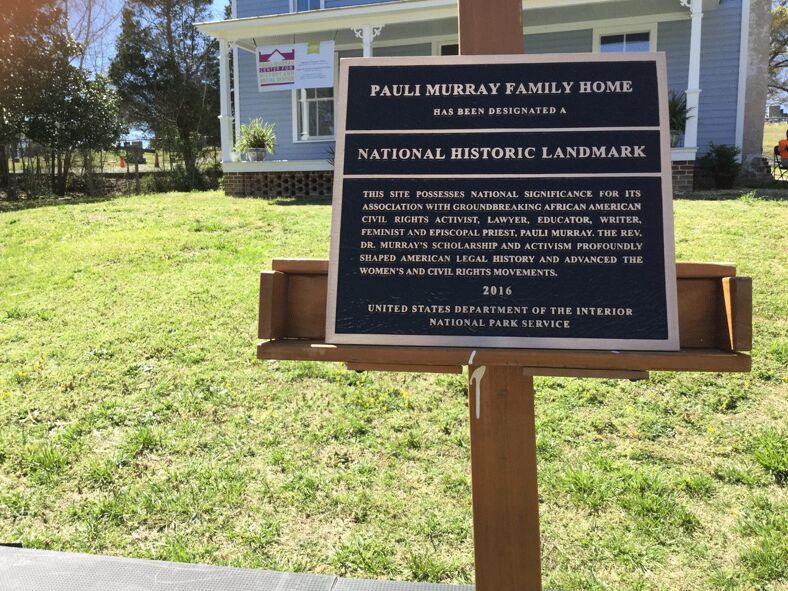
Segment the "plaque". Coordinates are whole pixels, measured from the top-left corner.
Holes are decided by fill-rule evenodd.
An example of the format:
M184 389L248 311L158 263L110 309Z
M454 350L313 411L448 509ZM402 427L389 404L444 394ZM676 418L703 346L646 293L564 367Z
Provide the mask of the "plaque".
M662 53L584 54L342 59L340 66L338 125L327 308L326 342L340 344L635 350L675 350L679 348L665 59Z

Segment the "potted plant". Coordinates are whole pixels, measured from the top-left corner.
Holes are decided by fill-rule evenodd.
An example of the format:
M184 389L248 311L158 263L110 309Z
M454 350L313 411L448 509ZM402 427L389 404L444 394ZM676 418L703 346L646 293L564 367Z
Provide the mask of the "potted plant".
M670 90L668 102L669 118L669 123L671 138L671 147L677 146L680 136L684 133L687 121L690 117L690 109L687 108L686 93L677 93Z
M273 153L276 143L276 135L274 129L274 124L268 123L259 118L254 118L247 124L241 125L240 132L240 137L236 145L236 150L245 156L248 162L259 162L264 160L267 153Z
M698 162L699 167L713 176L716 188L721 189L731 189L741 167L738 158L740 151L736 146L730 145L712 143L707 153L702 156Z

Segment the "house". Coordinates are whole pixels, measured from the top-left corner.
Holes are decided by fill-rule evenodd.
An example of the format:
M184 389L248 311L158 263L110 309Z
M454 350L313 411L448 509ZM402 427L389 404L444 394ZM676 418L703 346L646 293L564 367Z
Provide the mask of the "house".
M334 40L335 61L347 56L396 56L451 55L458 53L457 0L232 0L232 19L198 24L199 30L220 40L221 120L222 153L226 193L234 195L331 195L336 87L258 92L255 48L277 44L311 43ZM523 53L664 51L667 59L669 89L685 94L692 115L678 146L672 149L675 191L692 189L696 158L712 143L738 145L746 155L753 153L760 157L766 86L763 56L768 40L769 5L767 0L523 0ZM242 162L232 149L241 125L256 117L275 123L279 146L266 162Z

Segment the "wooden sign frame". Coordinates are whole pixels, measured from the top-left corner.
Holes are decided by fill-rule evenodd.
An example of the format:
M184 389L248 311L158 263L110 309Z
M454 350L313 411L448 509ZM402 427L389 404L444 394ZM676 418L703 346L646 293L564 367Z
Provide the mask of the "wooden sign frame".
M429 346L574 349L675 351L679 349L672 194L672 178L667 93L667 71L664 53L649 52L633 54L601 54L483 55L430 57L347 58L340 61L337 138L334 181L325 341L334 344L403 345ZM594 131L660 131L660 173L577 173L561 174L564 178L577 177L659 177L661 182L662 238L667 337L663 339L491 336L415 334L359 333L335 332L337 307L344 184L345 178L360 178L377 179L378 175L345 175L345 147L347 134L380 133L403 134L414 130L367 131L346 129L349 70L356 67L517 64L637 62L655 61L659 102L659 127L634 127L571 128L571 132ZM514 131L526 133L568 131L563 129L496 128L492 129L473 129L472 133L502 133ZM466 175L462 178L535 178L555 176L546 174L482 175ZM420 174L387 174L384 178L449 178L445 175ZM446 134L471 133L469 129L419 130L419 134Z
M633 372L664 371L747 372L751 367L751 359L746 353L752 346L752 280L748 277L737 276L733 263L679 263L675 266L677 278L677 301L681 350L675 352L655 351L615 351L399 346L386 346L330 344L325 341L325 326L329 261L316 259L273 259L272 270L261 272L258 337L263 340L258 346L258 358L265 359L345 362L358 370L418 371L459 373L465 365L514 365L528 368L531 375L552 375L580 377L618 377L631 379Z

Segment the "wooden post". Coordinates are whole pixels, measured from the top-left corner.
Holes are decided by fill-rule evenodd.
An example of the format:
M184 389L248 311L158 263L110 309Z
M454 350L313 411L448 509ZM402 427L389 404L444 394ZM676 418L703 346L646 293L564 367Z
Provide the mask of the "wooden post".
M469 366L469 393L475 568L476 591L542 591L537 481L533 377L524 375L523 368L514 366ZM518 54L523 52L522 4L520 0L459 0L459 29L460 51L461 55Z
M131 166L130 162L126 161L125 171L126 171L125 177L126 183L127 194L130 196L132 192L131 187L131 183L130 179L131 177L130 170ZM126 156L128 156L128 149L126 152Z
M533 377L524 375L523 368L515 366L470 366L469 394L476 591L541 591L540 539L537 480Z
M460 55L522 54L524 47L522 4L519 0L459 0L459 33Z

